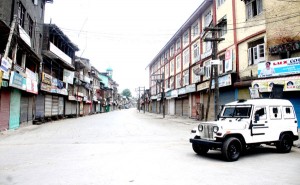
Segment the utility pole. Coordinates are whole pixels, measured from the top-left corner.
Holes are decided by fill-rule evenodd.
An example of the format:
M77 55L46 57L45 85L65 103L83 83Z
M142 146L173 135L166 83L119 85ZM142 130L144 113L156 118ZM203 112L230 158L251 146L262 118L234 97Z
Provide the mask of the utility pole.
M206 27L205 26L204 31L211 31L212 33L212 38L205 38L204 41L207 42L212 42L212 58L211 67L210 80L208 92L208 99L206 113L205 117L205 121L207 121L210 103L211 89L212 82L212 78L214 79L215 85L215 89L214 94L215 98L215 108L214 106L215 114L215 121L217 118L217 116L219 108L219 90L218 75L218 71L217 52L217 42L224 40L224 38L217 38L216 32L221 30L223 29L213 26L211 27Z
M145 112L145 87L137 87L139 88L135 90L139 92L138 105L138 109L140 113L140 98L141 100L140 93L142 88L144 92L144 98L143 96L144 102L144 114Z
M9 50L11 43L12 38L14 31L17 19L17 15L14 15L13 21L11 27L8 39L8 42L7 42L5 51L4 56L5 60L8 56Z

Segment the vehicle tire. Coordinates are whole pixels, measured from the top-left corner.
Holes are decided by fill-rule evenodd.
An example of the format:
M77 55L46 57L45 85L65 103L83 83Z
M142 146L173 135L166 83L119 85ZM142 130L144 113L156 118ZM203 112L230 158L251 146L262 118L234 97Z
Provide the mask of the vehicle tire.
M288 134L283 134L280 138L279 142L276 143L276 146L277 150L281 153L288 153L290 152L293 145L293 141L290 135Z
M222 154L225 159L225 160L230 161L234 161L238 160L241 154L242 150L242 145L239 139L234 137L229 137L224 143L222 147Z
M195 153L197 153L199 155L203 155L207 154L207 153L209 149L207 146L200 145L198 144L194 144L193 142L192 147Z

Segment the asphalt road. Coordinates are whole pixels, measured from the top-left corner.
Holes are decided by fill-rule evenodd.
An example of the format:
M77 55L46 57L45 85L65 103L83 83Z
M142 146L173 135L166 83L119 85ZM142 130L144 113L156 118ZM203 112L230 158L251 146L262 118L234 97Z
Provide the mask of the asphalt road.
M235 162L224 162L219 151L209 151L208 156L199 156L194 153L189 142L190 130L198 123L194 121L171 119L161 119L162 115L144 114L134 109L128 109L78 118L62 120L39 125L33 125L0 134L0 185L10 185L14 184L27 185L88 185L92 184L99 185L171 185L220 184L224 185L241 184L266 185L273 184L300 184L300 149L295 146L289 154L278 154L274 148L264 147L248 153Z

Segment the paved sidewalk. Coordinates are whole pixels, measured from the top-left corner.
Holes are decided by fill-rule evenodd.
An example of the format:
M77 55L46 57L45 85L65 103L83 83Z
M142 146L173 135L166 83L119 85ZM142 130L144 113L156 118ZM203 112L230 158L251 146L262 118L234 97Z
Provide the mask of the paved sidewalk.
M184 123L182 124L194 125L192 124L196 125L200 123L200 121L192 118L186 117L177 116L169 115L165 115L165 118L164 119L171 120L175 122ZM163 120L163 116L162 114L158 114L154 113L145 112L147 115L158 118L162 118ZM296 140L298 141L294 141L294 146L300 148L300 139ZM300 129L298 129L298 135L300 138ZM144 113L143 111L139 112L142 114L144 114Z

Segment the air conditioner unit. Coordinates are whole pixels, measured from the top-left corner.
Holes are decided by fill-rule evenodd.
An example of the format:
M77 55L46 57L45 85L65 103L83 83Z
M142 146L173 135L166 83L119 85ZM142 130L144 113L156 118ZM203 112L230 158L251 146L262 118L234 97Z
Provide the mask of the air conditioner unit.
M205 75L205 67L200 67L195 69L192 71L196 74L195 75L201 76Z

